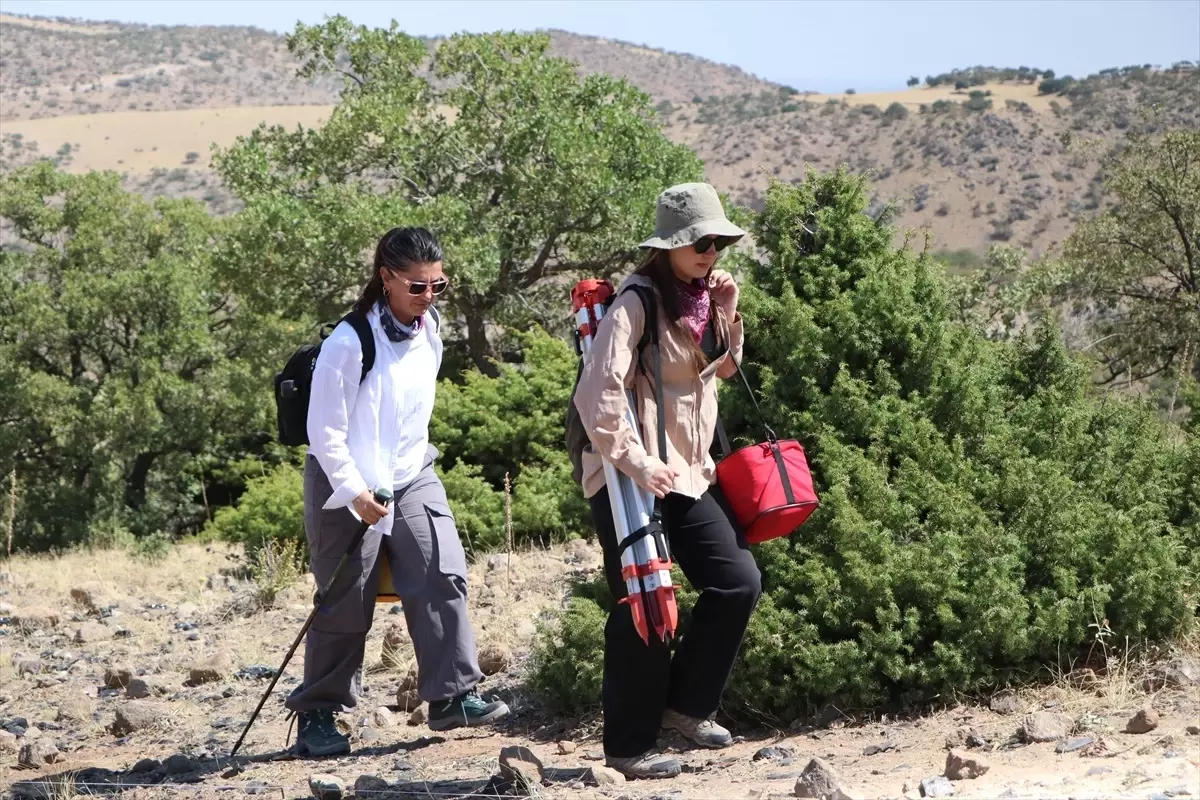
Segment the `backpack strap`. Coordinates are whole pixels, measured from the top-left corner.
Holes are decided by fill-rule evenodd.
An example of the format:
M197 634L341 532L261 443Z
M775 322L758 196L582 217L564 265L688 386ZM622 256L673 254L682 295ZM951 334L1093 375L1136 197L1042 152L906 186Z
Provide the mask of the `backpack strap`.
M440 334L440 329L441 317L440 312L437 311L436 307L431 305L428 310L431 319L434 326L434 331Z
M355 331L358 336L362 350L363 364L360 379L360 384L373 367L376 354L374 337L368 320L365 314L350 312L343 317L341 321L347 322Z
M665 406L662 385L662 364L657 317L657 302L652 288L634 284L628 288L638 295L644 307L645 321L642 334L638 344L638 357L640 365L643 350L648 342L651 347L655 378L654 383L656 400L658 445L660 459L665 463L667 448ZM661 498L656 497L651 517L655 521L662 521Z

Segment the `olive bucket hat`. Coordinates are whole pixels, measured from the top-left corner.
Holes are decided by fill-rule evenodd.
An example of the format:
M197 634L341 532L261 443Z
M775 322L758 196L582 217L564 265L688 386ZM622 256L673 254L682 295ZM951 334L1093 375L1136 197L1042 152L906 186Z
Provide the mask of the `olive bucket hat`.
M649 248L670 249L694 244L702 238L714 236L724 239L726 244L731 244L746 235L746 231L735 225L726 218L722 204L716 190L708 183L685 183L668 188L658 198L656 214L656 228L653 236L639 246L644 249Z

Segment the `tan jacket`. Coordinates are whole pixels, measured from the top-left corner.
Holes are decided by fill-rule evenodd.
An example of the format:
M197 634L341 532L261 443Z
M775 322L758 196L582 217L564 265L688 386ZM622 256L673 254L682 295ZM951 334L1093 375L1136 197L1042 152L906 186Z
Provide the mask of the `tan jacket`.
M652 346L647 345L643 353L643 365L649 377L639 369L636 348L644 327L645 311L637 293L619 291L594 340L573 398L591 442L582 455L584 496L592 497L605 486L601 456L643 487L659 454ZM674 326L669 325L660 303L658 313L668 454L665 462L679 473L673 491L698 499L715 480L715 465L709 453L718 416L717 377L726 378L736 373L728 351L698 372L690 353ZM743 347L743 327L740 314L730 323L719 313L713 322L728 329L719 333L739 363ZM637 403L636 413L642 429L641 441L625 419L626 387L633 387ZM622 283L621 290L632 283L653 286L649 278L635 274Z

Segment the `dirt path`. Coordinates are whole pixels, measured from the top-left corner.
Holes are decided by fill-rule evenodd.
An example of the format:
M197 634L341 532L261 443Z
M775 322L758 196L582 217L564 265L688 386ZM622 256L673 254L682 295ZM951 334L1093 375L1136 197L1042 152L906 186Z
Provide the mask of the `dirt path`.
M525 745L545 763L547 781L539 796L551 798L762 798L791 795L810 760L818 757L834 770L849 798L921 797L920 783L947 771L947 737L960 736L958 753L988 768L980 777L952 781L954 796L970 798L1200 797L1200 738L1186 730L1200 723L1200 686L1187 682L1146 696L1130 673L1099 679L1085 690L1055 687L1014 695L1000 711L970 705L911 720L879 719L782 732L738 730L745 738L730 749L714 753L682 750L682 741L663 738L668 749L679 750L687 773L674 781L593 787L583 780L599 756L598 725L556 718L541 708L522 683L537 619L560 604L568 575L597 568L598 553L580 545L517 555L510 573L502 557L484 558L472 566L474 618L482 646L506 664L484 687L507 700L514 712L497 730L435 734L397 705L397 690L412 659L399 617L380 605L369 643L365 698L358 714L342 716L356 740L352 756L319 762L286 757L287 720L281 702L301 672L301 655L294 659L242 749L252 759L240 773L229 774L228 752L267 683L250 666L276 666L307 613L307 586L288 589L270 610L248 613L254 588L242 581L237 554L221 546L185 545L151 567L118 553L74 554L57 559L17 559L0 572L0 729L0 785L17 796L70 797L123 787L127 797L308 797L310 775L331 772L350 788L365 774L387 783L360 783L359 797L468 797L490 786L502 747ZM1034 711L1067 725L1044 743L1025 744L1015 734ZM53 742L58 756L32 769L17 768L19 747ZM109 730L116 717L147 707L155 718L131 734ZM1125 733L1127 721L1142 706L1158 714L1157 727L1144 734ZM391 667L381 665L388 628ZM779 748L770 757L754 758L767 745ZM1060 753L1064 740L1080 747ZM148 695L135 703L128 693Z

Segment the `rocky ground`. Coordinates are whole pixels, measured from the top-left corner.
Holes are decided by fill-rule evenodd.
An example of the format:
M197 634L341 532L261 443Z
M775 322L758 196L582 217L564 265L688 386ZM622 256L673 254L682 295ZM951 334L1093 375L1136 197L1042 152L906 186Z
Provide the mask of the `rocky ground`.
M787 796L854 798L949 796L976 798L1200 797L1200 661L1183 653L1152 668L1115 660L1106 675L1083 671L1045 687L991 697L986 705L963 705L921 718L849 718L833 710L784 731L742 730L736 746L718 753L683 750L681 740L663 739L685 762L685 774L672 782L624 782L601 767L598 720L563 720L542 709L523 683L537 620L560 604L570 575L597 569L599 553L582 543L553 550L479 558L472 567L473 613L489 678L484 689L507 700L514 713L498 729L432 733L409 693L412 649L397 609L380 604L369 644L364 700L359 712L341 719L356 743L350 757L321 761L290 758L285 743L289 726L281 700L302 671L302 649L293 660L250 734L234 770L227 755L309 610L310 586L302 582L270 600L249 580L239 554L223 546L183 545L152 565L115 551L11 560L0 574L0 788L12 796L62 799L118 791L131 798L229 796L439 798L527 794L550 798L762 799Z

